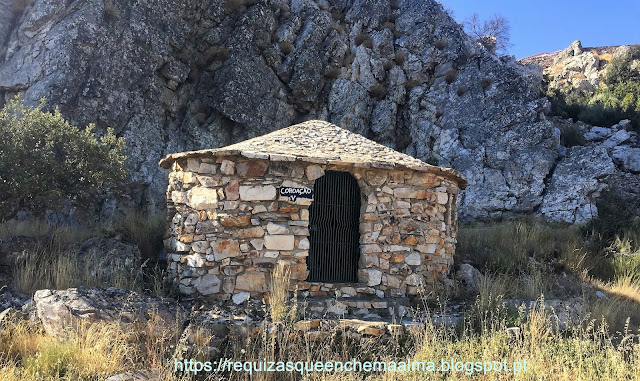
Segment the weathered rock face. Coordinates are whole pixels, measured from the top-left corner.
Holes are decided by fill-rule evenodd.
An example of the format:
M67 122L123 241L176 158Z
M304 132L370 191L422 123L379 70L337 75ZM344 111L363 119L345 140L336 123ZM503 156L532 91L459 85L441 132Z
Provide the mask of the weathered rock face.
M79 125L95 122L99 131L111 126L127 140L128 165L135 180L149 185L144 199L163 206L166 175L156 164L167 153L226 145L307 119L324 119L416 157L460 170L469 180L468 190L460 196L461 218L491 218L534 211L544 202L545 181L556 164L558 140L544 114L548 105L521 75L521 67L492 55L471 40L436 1L415 0L287 1L234 2L230 1L180 2L166 0L112 1L116 8L105 8L105 0L82 0L72 1L34 0L22 15L7 42L7 55L0 63L0 96L5 99L22 90L31 104L46 96L50 107L59 106L64 116ZM209 197L203 197L205 203L215 202Z

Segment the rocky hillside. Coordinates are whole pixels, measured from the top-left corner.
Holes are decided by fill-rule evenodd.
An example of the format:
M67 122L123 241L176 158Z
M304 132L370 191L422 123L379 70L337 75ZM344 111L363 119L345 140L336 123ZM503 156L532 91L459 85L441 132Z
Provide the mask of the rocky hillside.
M536 213L571 222L584 220L593 214L592 202L603 187L602 179L617 170L614 164L590 168L603 153L591 148L566 154L559 145L559 131L546 116L550 104L524 76L524 66L491 54L475 43L436 1L428 0L211 0L202 2L99 0L32 0L22 13L0 6L0 20L13 20L8 31L0 27L0 37L6 36L6 51L0 65L0 98L5 100L21 91L31 104L46 96L49 107L59 106L64 116L77 124L95 123L100 131L111 125L126 140L132 179L145 186L145 201L162 206L167 175L157 165L159 159L172 152L222 146L312 118L324 119L426 161L459 169L471 184L461 198L460 214L466 219L493 218L524 213ZM571 184L565 184L566 171L571 173Z
M577 40L564 50L551 53L542 53L521 59L520 63L537 66L548 81L548 90L557 89L566 92L572 91L583 92L590 92L602 86L602 80L605 75L608 64L616 57L622 57L629 53L633 45L593 47L582 47L581 40ZM636 60L633 65L640 70L640 61Z

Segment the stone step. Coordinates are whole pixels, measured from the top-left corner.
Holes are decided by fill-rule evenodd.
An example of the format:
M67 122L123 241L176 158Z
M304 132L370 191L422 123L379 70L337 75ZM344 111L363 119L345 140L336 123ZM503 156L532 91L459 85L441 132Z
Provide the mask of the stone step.
M299 308L306 314L319 317L324 316L332 317L349 316L368 317L372 318L381 317L404 317L410 305L409 298L381 298L374 295L366 295L368 296L346 297L324 297L320 296L298 299Z

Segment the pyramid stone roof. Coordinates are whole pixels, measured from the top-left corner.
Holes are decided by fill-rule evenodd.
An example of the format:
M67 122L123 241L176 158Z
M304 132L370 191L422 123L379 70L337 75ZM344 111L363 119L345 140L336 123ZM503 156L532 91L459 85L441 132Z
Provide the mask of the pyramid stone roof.
M423 172L432 172L454 179L462 189L466 186L466 181L459 172L453 169L434 166L408 155L394 150L357 134L341 128L326 121L311 120L228 146L219 148L170 154L160 161L160 166L168 169L175 160L183 158L208 156L217 157L239 155L251 158L258 158L276 161L303 161L324 164L351 165L363 167L386 168L406 168Z

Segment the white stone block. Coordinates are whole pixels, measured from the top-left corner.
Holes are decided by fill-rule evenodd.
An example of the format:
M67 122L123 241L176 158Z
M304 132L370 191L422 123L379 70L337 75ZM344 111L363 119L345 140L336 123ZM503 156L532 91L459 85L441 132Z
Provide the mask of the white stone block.
M244 201L255 201L274 200L277 194L276 189L273 185L267 185L263 186L239 186L240 199Z
M264 240L265 238L265 248L269 250L294 250L294 235L265 235Z

